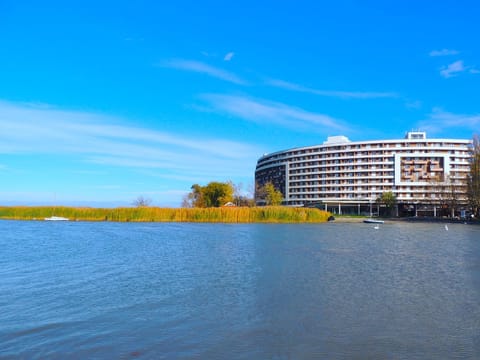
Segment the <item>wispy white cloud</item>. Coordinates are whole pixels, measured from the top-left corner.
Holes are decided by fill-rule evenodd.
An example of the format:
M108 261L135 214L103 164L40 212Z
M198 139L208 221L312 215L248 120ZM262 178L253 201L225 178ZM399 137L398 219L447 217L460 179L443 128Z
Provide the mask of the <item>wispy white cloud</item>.
M123 39L128 42L143 42L144 40L145 39L141 37L137 37L129 36Z
M231 61L234 56L234 52L228 52L224 57L224 61Z
M418 100L407 100L405 104L406 108L409 109L420 109L422 106L422 102Z
M432 133L444 133L450 129L460 128L465 129L470 129L473 133L477 132L480 127L480 114L457 114L445 111L441 108L436 107L432 111L427 117L427 118L419 123L419 128Z
M466 71L468 68L464 66L464 62L462 60L458 60L447 66L443 67L440 71L440 75L445 78L448 78L453 77L457 75L462 72Z
M266 85L275 87L298 92L309 93L321 96L333 97L342 98L363 99L384 98L395 98L399 96L396 93L390 92L366 92L344 91L322 90L315 89L307 87L297 84L276 79L268 79L265 81Z
M214 175L224 174L243 175L262 151L256 146L226 139L212 138L197 139L175 134L142 128L128 124L125 120L95 113L67 111L45 106L4 102L0 101L0 154L44 154L51 155L60 154L73 157L78 161L115 166L169 170L180 175L195 177L195 173L202 173L207 169Z
M122 189L123 187L122 185L114 184L108 184L104 185L100 185L90 186L90 188L100 190L115 190Z
M452 63L447 66L442 67L440 70L440 75L445 78L450 78L458 75L462 73L479 74L480 70L477 69L473 66L466 66L463 61L464 60L459 60Z
M177 59L173 59L171 60L159 63L158 66L176 69L193 72L205 74L210 76L216 78L233 83L240 85L246 85L247 82L233 73L216 67L214 67L205 63L191 60Z
M328 115L311 112L303 109L276 102L254 99L246 97L230 95L210 94L205 94L201 97L207 101L214 110L252 122L263 123L270 123L300 131L312 130L322 133L333 130L338 131L347 131L349 130L342 120L334 118Z
M218 56L218 54L216 52L204 51L199 52L205 57L210 58L217 58Z
M446 56L456 55L459 54L459 51L453 49L449 49L443 48L445 49L437 50L432 50L429 54L429 56L433 57Z

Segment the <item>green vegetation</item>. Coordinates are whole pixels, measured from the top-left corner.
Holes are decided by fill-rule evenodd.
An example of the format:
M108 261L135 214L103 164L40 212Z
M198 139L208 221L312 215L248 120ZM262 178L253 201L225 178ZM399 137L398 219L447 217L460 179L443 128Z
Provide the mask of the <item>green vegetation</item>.
M387 209L387 215L389 216L393 215L391 213L395 205L397 200L396 197L392 191L388 191L383 193L377 198L376 202L380 204L385 204L385 205Z
M182 206L187 207L198 207L202 208L215 207L219 207L225 205L225 204L234 200L234 188L233 184L229 182L225 183L219 182L211 182L205 186L201 186L197 184L192 185L191 192L184 199Z
M268 207L246 207L192 208L160 208L152 207L118 208L109 209L105 208L43 207L0 207L0 219L29 220L41 220L52 215L66 217L71 220L88 221L149 222L209 222L232 223L255 223L259 222L272 223L311 223L326 222L331 214L322 210L311 208L294 208L278 206Z
M255 194L256 200L268 206L274 206L281 205L283 199L283 195L281 191L275 188L272 182L268 182L264 185L260 187L257 183Z
M265 190L265 197L266 205L276 206L281 204L283 199L283 196L281 192L275 188L273 184L269 182L264 186Z

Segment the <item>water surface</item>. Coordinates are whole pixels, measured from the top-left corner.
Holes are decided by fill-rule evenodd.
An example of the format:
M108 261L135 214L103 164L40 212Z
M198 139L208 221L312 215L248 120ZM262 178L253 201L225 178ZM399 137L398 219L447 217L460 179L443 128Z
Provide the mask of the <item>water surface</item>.
M442 224L392 223L381 225L377 231L372 224L348 224L332 223L316 225L145 223L31 222L0 221L0 358L124 358L189 359L193 358L266 359L309 359L313 358L358 359L424 359L428 358L473 359L480 357L480 227L449 223L448 232Z

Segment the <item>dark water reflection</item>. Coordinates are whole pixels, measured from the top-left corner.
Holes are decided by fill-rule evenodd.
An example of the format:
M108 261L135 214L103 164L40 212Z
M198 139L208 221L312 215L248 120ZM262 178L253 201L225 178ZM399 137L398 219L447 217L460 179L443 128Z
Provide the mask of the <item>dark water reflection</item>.
M474 359L480 356L480 227L449 224L449 230L438 224L385 224L377 230L367 224L276 225L67 223L22 222L0 221L0 358L151 358L308 359L312 358L359 359Z

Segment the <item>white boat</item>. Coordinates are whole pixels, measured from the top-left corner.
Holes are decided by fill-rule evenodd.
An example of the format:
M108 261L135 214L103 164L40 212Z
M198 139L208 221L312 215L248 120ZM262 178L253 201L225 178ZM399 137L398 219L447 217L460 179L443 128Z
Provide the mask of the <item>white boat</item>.
M366 223L383 224L384 222L385 221L381 220L369 218L370 219L364 219L363 222Z
M69 221L69 219L64 217L55 216L51 216L51 217L44 218L45 221Z
M52 215L52 216L44 218L45 221L69 221L69 219L65 217L56 216ZM56 210L56 206L54 206L52 213L53 214L54 214ZM56 194L54 194L54 197L56 203Z

